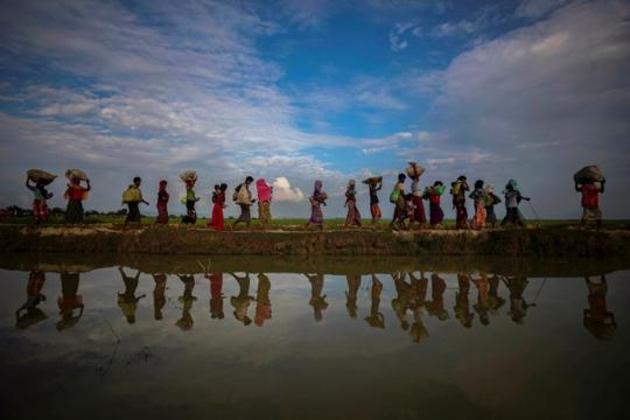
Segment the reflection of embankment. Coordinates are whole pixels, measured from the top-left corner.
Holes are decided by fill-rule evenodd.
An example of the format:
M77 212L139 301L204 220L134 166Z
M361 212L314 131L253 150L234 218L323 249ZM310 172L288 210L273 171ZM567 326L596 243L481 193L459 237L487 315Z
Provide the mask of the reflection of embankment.
M203 273L209 262L210 270L222 272L285 273L319 273L343 275L421 271L446 273L475 272L495 273L502 275L524 275L530 277L579 277L605 274L619 270L628 269L630 264L626 258L601 258L597 259L575 258L516 258L477 256L431 256L415 257L393 256L372 257L294 256L218 256L198 255L86 254L63 254L47 253L33 254L15 253L0 256L0 268L27 271L35 269L47 272L84 272L117 265L123 265L149 274L156 273Z
M2 225L0 229L0 247L7 252L41 252L143 254L273 255L465 255L575 257L630 256L630 230L587 230L566 228L514 229L481 231L438 231L400 232L357 230L320 232L252 231L216 232L207 229L172 226L125 230L107 226L63 227L46 227L42 228Z

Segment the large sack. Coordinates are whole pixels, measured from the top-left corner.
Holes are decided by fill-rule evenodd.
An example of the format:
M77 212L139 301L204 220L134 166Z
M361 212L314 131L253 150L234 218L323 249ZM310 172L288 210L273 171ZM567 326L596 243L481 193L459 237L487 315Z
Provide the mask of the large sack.
M364 184L372 185L375 185L381 183L383 178L382 176L375 176L366 179L362 181Z
M47 185L51 183L57 176L46 171L39 169L31 169L27 171L27 178L36 183L41 183Z
M180 174L180 179L185 182L191 181L195 183L197 179L197 175L196 171L192 170L187 170Z
M124 203L135 202L139 202L141 201L141 197L140 190L131 186L128 189L123 192L122 197L122 202Z
M413 178L421 176L425 171L425 169L419 165L414 162L409 162L409 166L406 169L406 171L407 175Z
M593 182L601 182L604 178L603 172L601 170L597 165L590 165L583 168L579 171L574 174L574 180L576 183Z
M86 173L79 169L68 169L65 174L66 178L71 179L76 178L85 182L88 178L86 174Z

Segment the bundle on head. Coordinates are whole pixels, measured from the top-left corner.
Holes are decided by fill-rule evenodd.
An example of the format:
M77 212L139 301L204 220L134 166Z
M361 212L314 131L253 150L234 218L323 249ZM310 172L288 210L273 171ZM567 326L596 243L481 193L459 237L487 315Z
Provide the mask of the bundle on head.
M365 184L370 185L374 185L378 184L382 182L382 176L375 176L363 180L362 182Z
M579 184L590 182L601 182L604 178L602 170L596 165L590 165L583 168L574 174L574 181Z
M47 185L51 183L57 176L46 171L39 169L31 169L27 171L27 177L32 181L40 184Z
M415 162L409 162L409 166L406 169L406 174L412 178L416 178L422 175L425 171L426 170Z
M196 171L192 170L187 170L180 174L180 179L185 182L190 182L194 183L197 179L197 175Z
M84 181L88 179L86 173L79 169L68 169L65 174L66 178L70 180L75 179L82 180Z

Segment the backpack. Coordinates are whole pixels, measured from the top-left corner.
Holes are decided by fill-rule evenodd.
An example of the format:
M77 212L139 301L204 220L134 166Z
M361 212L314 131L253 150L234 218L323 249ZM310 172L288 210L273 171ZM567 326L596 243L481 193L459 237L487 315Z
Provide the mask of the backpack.
M399 201L400 195L400 190L396 189L398 188L393 188L395 189L390 193L390 195L389 199L390 203L396 203Z
M238 199L238 193L239 193L242 186L242 183L236 187L234 192L232 196L233 201L237 201Z

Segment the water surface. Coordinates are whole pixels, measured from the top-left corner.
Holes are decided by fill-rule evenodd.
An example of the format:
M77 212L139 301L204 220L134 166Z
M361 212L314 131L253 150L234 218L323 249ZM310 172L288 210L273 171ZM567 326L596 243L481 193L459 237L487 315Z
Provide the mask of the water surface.
M425 418L430 417L533 418L616 418L629 407L625 393L629 364L630 274L619 262L475 260L441 258L432 262L415 259L300 259L168 257L160 259L141 257L116 267L111 259L55 256L41 259L15 256L2 259L0 306L0 365L3 418L193 418Z

